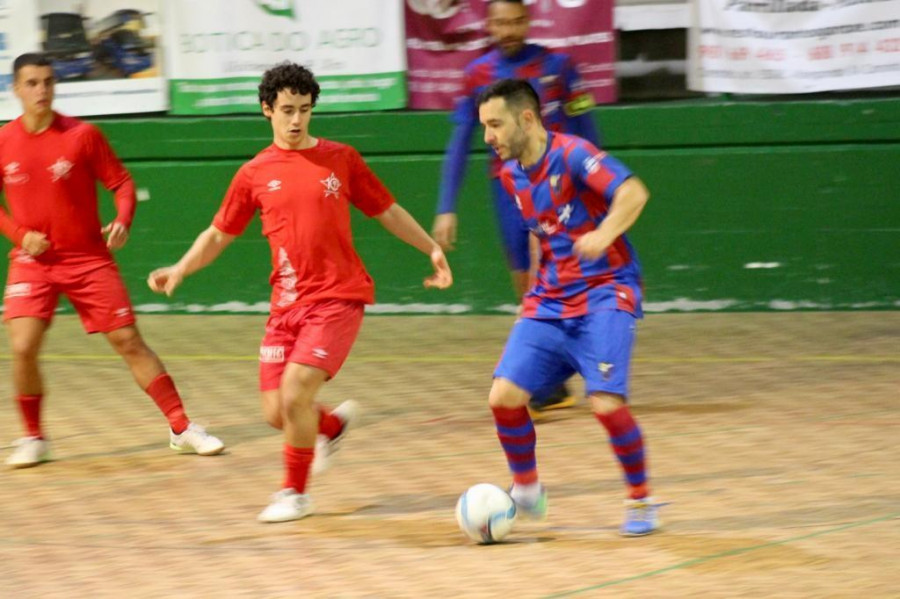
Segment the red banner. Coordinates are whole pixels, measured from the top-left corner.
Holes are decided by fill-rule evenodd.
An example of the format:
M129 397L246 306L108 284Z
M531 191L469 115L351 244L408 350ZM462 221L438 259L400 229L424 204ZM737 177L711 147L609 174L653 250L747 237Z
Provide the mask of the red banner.
M487 50L491 44L483 25L487 9L487 0L406 0L405 7L408 71L409 107L415 109L451 110L456 97L461 94L464 67ZM526 0L531 16L530 41L567 52L577 65L584 81L597 103L612 103L617 99L614 73L615 49L613 23L613 0Z

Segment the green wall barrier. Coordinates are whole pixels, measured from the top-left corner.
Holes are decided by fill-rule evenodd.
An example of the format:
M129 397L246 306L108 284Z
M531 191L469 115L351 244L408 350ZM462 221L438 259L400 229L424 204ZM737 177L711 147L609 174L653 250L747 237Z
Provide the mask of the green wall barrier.
M900 99L872 100L732 103L709 101L606 107L594 111L608 150L629 165L647 183L653 197L631 235L644 268L648 311L838 309L900 309L900 167ZM142 196L129 245L117 256L137 308L142 311L265 311L268 303L269 250L256 222L216 263L190 278L171 300L148 292L144 279L153 268L175 261L209 223L237 166L271 142L271 129L262 117L96 120L133 173ZM377 284L377 312L418 313L493 313L513 310L515 302L501 255L485 174L486 153L477 133L460 202L460 238L457 250L449 254L457 283L445 293L422 288L422 279L431 271L427 258L384 232L376 222L355 214L355 242ZM446 113L387 112L374 114L318 115L313 119L312 133L355 145L403 205L428 229L432 221L444 145L451 131ZM104 214L113 214L106 196Z

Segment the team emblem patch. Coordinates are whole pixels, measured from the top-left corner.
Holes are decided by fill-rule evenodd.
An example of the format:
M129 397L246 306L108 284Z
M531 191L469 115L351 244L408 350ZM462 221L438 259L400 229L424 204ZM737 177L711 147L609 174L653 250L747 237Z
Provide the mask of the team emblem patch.
M47 169L51 172L52 178L52 182L56 182L62 179L68 179L70 173L74 165L74 164L63 157L59 157L56 162Z
M325 179L320 181L325 187L324 193L325 197L333 196L334 197L339 197L340 189L342 184L333 172Z

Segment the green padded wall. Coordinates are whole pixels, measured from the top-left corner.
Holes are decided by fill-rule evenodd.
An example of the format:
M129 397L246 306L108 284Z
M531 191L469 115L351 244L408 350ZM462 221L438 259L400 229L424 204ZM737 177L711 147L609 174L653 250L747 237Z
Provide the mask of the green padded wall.
M644 267L648 310L900 309L900 162L900 99L871 99L846 101L745 102L699 101L599 108L593 113L603 132L605 147L643 178L652 192L651 200L631 235ZM264 310L268 294L268 250L255 225L212 266L188 280L172 301L150 293L143 280L152 268L175 260L209 222L236 167L272 140L269 125L262 117L96 119L132 172L143 195L129 245L118 257L136 305L142 310L209 311ZM457 284L446 293L422 289L421 280L430 271L427 259L359 215L354 224L357 246L377 284L378 311L486 313L509 309L514 300L500 252L484 171L486 153L477 134L460 205L460 243L450 257ZM446 113L385 112L372 114L316 115L312 133L355 145L407 209L429 229L432 220L444 145L451 130Z

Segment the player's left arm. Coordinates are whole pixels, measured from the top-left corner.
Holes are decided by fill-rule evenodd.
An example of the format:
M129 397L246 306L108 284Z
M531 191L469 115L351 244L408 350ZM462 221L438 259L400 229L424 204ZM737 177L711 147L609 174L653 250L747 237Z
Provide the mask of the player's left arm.
M567 56L563 66L563 79L565 87L565 101L563 108L570 125L570 133L586 139L594 145L600 147L600 137L592 117L592 109L596 106L593 96L586 86L571 57Z
M134 181L128 171L114 152L105 137L98 129L91 127L87 140L91 166L94 174L107 190L113 192L117 215L113 220L102 228L101 232L106 237L108 249L117 250L124 246L128 239L137 204Z
M442 249L428 234L408 212L397 203L393 203L390 207L374 217L383 227L399 239L412 246L430 257L434 270L434 274L424 280L425 287L432 287L443 289L450 287L453 281L451 271Z

